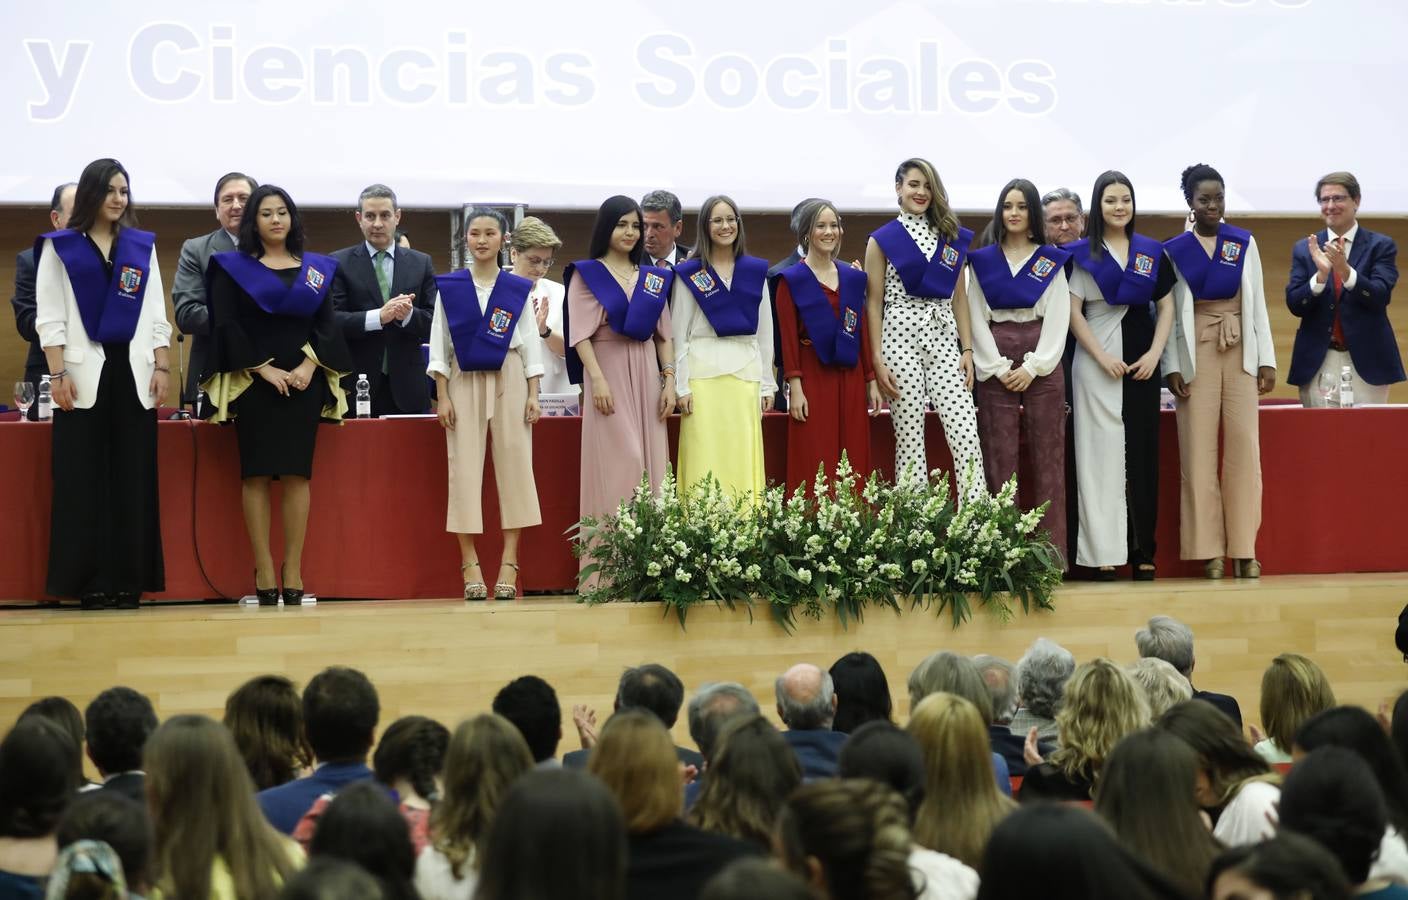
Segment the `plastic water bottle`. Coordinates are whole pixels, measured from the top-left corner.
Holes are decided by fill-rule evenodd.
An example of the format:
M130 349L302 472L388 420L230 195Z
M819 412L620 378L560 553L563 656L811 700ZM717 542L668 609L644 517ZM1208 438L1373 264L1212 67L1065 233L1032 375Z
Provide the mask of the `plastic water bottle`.
M42 421L52 420L53 407L51 377L42 374L38 392L38 405L37 420Z
M198 388L195 403L195 417L198 419L203 417L204 408L208 398L206 393L203 388Z
M1341 408L1352 408L1354 405L1354 393L1353 386L1352 371L1350 366L1343 366L1341 372L1339 394L1339 404Z
M370 383L365 373L360 373L355 385L355 410L357 418L371 418Z

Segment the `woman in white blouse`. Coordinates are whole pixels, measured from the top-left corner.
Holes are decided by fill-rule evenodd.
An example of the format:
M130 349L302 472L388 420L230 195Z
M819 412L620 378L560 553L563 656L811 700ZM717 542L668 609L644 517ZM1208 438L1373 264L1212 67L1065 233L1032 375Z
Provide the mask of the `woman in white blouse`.
M540 359L541 339L534 333L535 319L529 299L532 282L498 267L508 223L499 211L476 206L467 214L466 241L472 260L471 268L436 277L438 294L431 326L428 374L436 378L439 420L446 430L449 480L447 528L460 542L465 600L485 600L488 593L475 546L474 535L483 533L482 490L486 437L492 441L504 550L494 588L496 599L511 599L517 595L517 554L521 529L542 523L532 465L531 426L539 418L538 385L544 370Z
M968 257L972 278L968 289L977 380L978 424L988 488L995 493L1017 472L1019 447L1024 436L1029 450L1033 505L1049 503L1041 524L1060 553L1066 548L1065 473L1065 396L1062 360L1069 326L1071 299L1065 268L1070 252L1044 243L1043 210L1037 188L1027 179L1014 179L1001 190L993 218Z
M565 290L562 284L548 279L547 274L554 267L556 254L563 243L550 226L537 217L524 217L512 231L510 239L512 273L534 282L529 301L544 350L542 357L544 371L540 385L540 394L580 394L580 386L570 383L565 358L566 348L562 325Z
M696 248L691 258L677 265L671 301L672 333L676 350L678 409L682 416L679 440L678 485L681 495L710 473L731 496L759 498L765 485L760 414L772 408L776 387L773 377L773 324L766 276L769 263L761 258L746 255L744 225L735 202L725 195L710 197L701 208Z

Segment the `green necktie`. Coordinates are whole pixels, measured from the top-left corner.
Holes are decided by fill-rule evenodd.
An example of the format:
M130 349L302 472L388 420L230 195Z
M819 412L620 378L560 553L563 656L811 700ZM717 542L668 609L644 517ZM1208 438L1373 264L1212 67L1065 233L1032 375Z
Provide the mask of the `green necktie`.
M383 263L389 254L386 250L377 250L374 255L374 268L383 303L389 300L391 286ZM384 348L381 363L381 370L383 375L389 375L388 356Z

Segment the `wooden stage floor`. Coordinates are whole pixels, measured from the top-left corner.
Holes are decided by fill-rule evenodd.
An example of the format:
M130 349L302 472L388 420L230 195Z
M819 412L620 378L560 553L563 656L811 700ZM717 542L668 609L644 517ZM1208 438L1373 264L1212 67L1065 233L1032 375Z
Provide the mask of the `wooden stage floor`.
M0 610L0 722L9 723L32 699L51 694L66 695L82 708L98 691L119 683L148 693L162 717L189 711L220 716L226 695L249 676L284 673L300 684L326 665L343 664L363 669L377 685L383 704L382 725L410 712L429 715L449 724L488 708L495 691L513 677L533 672L555 685L564 714L564 750L577 747L569 715L574 703L587 703L608 714L621 668L653 660L676 670L690 692L704 681L737 680L750 687L771 717L774 676L799 660L827 666L846 651L871 651L887 670L899 720L907 718L906 678L921 658L938 649L995 654L1015 661L1035 637L1046 636L1068 647L1080 661L1102 654L1127 663L1137 656L1132 636L1151 615L1172 614L1194 628L1198 660L1193 683L1238 697L1248 723L1258 722L1260 674L1274 655L1288 650L1309 655L1325 669L1340 701L1375 708L1408 687L1408 670L1393 644L1396 618L1408 597L1408 574L1269 577L1254 581L1163 580L1153 583L1074 583L1058 591L1055 611L998 622L981 614L958 630L927 612L877 613L844 631L834 620L804 621L788 636L761 607L753 613L701 607L690 615L686 631L657 604L578 605L571 597L468 604L458 601L329 602L306 608L266 609L218 605L163 605L138 611ZM674 732L683 743L689 742L683 715Z

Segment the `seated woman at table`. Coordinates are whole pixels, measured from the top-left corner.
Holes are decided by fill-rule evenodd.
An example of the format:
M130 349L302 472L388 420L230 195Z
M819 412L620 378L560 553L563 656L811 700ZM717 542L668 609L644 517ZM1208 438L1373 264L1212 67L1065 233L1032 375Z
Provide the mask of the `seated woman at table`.
M160 591L165 587L158 500L156 408L165 401L169 379L168 344L171 330L164 313L164 291L152 233L138 230L130 201L128 172L114 159L99 159L87 165L79 179L69 228L44 235L36 242L36 326L52 377L53 420L52 433L53 492L46 591L55 596L79 598L85 610L111 605L136 609L142 591Z
M310 499L309 481L319 420L340 421L348 406L339 379L351 369L350 353L334 320L330 290L337 262L330 257L304 251L304 232L296 204L282 188L262 184L251 196L238 235L237 250L213 254L206 274L212 332L211 354L202 385L216 410L210 421L235 421L241 468L243 513L255 563L255 592L261 605L276 605L281 597L269 542L271 514L270 485L275 478L282 482L283 563L281 567L283 603L296 606L304 598L301 563Z
M565 290L561 283L550 280L547 275L555 264L555 256L562 246L561 240L551 227L538 217L528 216L511 229L510 240L512 273L531 281L533 285L529 298L529 307L536 319L535 325L543 347L541 354L544 372L539 386L540 394L580 394L580 387L571 383L567 372L563 314Z
M543 371L540 339L533 334L534 320L529 302L533 281L499 268L498 262L507 230L507 220L498 210L474 206L467 215L466 244L473 261L469 269L436 276L438 295L431 326L429 372L436 380L439 420L446 432L449 479L446 529L456 535L461 553L465 600L485 600L488 595L475 545L475 535L483 533L482 488L486 448L491 441L504 549L494 588L495 599L512 599L517 595L518 547L522 529L542 523L533 470L531 425L539 419L538 388Z

